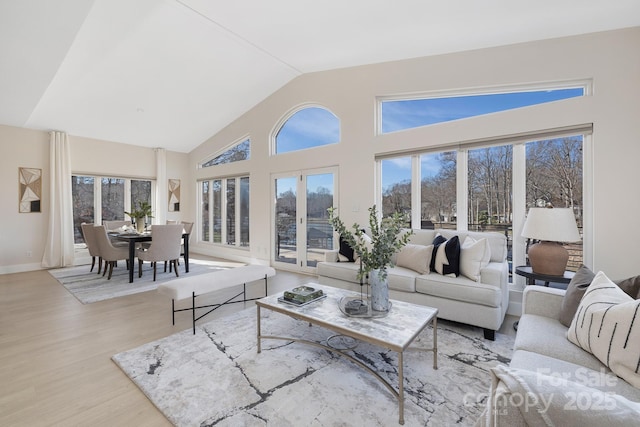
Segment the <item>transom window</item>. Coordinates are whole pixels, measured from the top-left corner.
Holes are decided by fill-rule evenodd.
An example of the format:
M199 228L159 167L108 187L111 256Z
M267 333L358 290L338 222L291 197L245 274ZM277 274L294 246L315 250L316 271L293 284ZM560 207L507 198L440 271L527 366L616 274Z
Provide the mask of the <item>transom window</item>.
M279 154L337 143L340 141L340 123L338 118L332 113L326 109L321 107L307 107L296 112L287 119L279 129L275 137L275 154Z
M444 96L403 99L384 99L380 101L381 133L388 133L423 126L472 117L534 105L562 100L586 95L586 84L575 87L549 88L492 93L461 94Z
M231 163L239 161L246 160L250 159L250 138L243 141L234 145L212 159L201 163L200 167L204 168L222 164Z

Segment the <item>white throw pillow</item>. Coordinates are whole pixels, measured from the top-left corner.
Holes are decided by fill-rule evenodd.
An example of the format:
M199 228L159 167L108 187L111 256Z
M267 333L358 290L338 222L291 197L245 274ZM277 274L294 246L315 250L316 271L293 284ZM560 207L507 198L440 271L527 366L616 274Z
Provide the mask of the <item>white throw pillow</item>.
M480 281L480 273L481 269L487 266L491 257L491 253L488 240L484 238L476 240L468 235L461 246L460 263L460 273L472 280L476 281Z
M574 344L591 353L616 374L635 387L640 388L640 375L639 371L640 363L640 300L635 300L627 294L614 283L602 272L598 272L586 291L580 303L567 333L567 338Z
M425 274L429 273L429 267L434 245L423 246L425 245L406 244L399 252L397 256L396 266L408 268L421 274Z

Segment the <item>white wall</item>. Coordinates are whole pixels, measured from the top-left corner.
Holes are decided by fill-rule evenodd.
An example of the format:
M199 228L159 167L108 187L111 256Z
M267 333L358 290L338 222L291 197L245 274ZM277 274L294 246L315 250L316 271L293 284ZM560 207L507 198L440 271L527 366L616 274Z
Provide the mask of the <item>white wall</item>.
M236 250L194 243L194 249L217 255L263 262L270 259L271 201L271 175L280 172L337 165L340 169L339 199L341 214L346 223L366 223L366 208L374 203L374 159L376 155L395 151L449 146L473 140L588 123L593 123L593 157L591 165L593 169L593 211L587 219L588 249L593 255L593 269L607 271L614 279L640 274L636 244L640 237L636 218L640 208L640 198L635 190L637 163L640 153L640 53L640 27L625 30L543 41L460 53L308 74L295 79L190 153L190 166L194 180L243 173L251 173L251 251ZM593 95L574 99L379 136L375 134L375 107L377 96L576 80L593 79ZM269 157L269 139L273 128L280 118L293 108L304 103L322 104L341 119L342 141L336 145ZM251 160L217 167L196 170L197 162L248 134L252 142ZM190 199L195 201L195 187Z
M0 146L2 150L0 157L0 198L3 202L0 207L0 274L40 269L48 227L49 199L49 137L48 132L25 129L0 125ZM74 136L70 134L69 138L71 149L71 166L74 174L87 174L155 179L156 175L156 163L154 150L135 146ZM42 213L18 213L18 167L42 168ZM189 183L188 154L167 152L167 178L181 179L183 183ZM189 195L183 195L181 212L167 213L167 219L186 220L194 220L193 201L188 199ZM78 260L85 255L82 251L76 253ZM27 256L27 252L31 252L31 256Z

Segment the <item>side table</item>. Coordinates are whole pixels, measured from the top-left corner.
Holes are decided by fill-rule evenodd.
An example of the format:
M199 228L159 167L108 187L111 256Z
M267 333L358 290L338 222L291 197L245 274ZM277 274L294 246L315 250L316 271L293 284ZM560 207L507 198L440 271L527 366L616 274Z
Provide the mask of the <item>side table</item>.
M571 271L565 271L563 276L553 276L535 273L533 272L532 267L528 266L518 266L514 269L516 274L527 278L527 285L535 285L536 280L544 282L544 286L548 287L550 282L551 283L569 284L575 273ZM518 321L514 322L513 328L517 331L518 325Z
M527 278L527 285L534 285L536 280L545 282L544 286L549 286L549 283L555 283L566 284L570 283L571 279L574 277L575 273L571 271L565 271L563 276L553 276L535 273L532 271L532 267L528 266L517 266L515 270L516 274Z

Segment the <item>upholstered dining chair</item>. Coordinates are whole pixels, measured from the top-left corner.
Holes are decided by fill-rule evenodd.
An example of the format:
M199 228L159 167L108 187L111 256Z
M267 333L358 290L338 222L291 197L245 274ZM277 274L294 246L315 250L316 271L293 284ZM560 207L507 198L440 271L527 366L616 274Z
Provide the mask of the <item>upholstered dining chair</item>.
M132 226L132 221L130 220L113 220L109 221L105 220L103 223L107 230L108 231L116 230L117 229L122 227L126 225L128 226Z
M177 268L177 261L180 256L183 228L183 224L169 224L165 225L153 225L151 233L152 239L151 244L147 250L137 250L139 277L142 277L142 268L144 260L152 263L154 275L152 280L156 281L157 265L157 261L165 261L165 270L167 261L174 267L176 276L179 276Z
M103 225L94 226L94 232L98 245L101 257L105 262L103 277L109 268L108 280L110 280L112 275L113 269L118 260L127 260L127 268L133 268L133 266L128 265L129 252L127 247L122 247L114 246L108 236L106 227Z
M93 223L82 223L81 228L82 234L89 253L92 258L92 262L90 272L92 272L94 268L96 260L96 257L98 257L98 274L100 274L102 269L102 257L101 257L97 241L95 236L94 225Z

